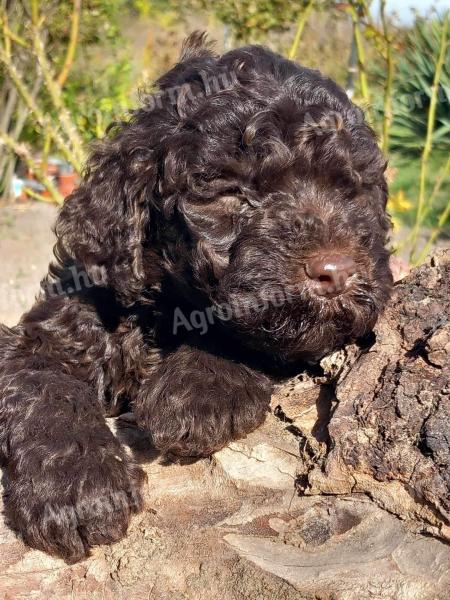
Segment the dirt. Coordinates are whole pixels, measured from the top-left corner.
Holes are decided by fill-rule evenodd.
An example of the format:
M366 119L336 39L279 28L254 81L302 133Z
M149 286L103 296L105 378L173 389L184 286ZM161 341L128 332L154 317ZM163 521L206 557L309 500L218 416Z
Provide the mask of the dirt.
M10 326L16 324L23 312L30 308L39 289L39 284L46 271L52 256L52 248L54 241L54 236L51 229L56 216L57 208L52 205L40 203L27 203L0 207L0 256L3 272L3 276L0 282L0 322Z

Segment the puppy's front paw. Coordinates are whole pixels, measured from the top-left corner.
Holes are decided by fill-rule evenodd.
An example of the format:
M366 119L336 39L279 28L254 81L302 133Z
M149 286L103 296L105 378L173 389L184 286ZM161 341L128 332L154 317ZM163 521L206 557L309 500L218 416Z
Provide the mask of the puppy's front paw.
M185 403L182 409L173 404L166 405L156 404L153 408L151 421L149 427L153 445L164 454L172 454L188 457L206 457L226 446L230 441L244 437L264 422L269 405L259 402L242 404L226 392L198 387L187 402L186 394L184 398Z
M208 456L231 441L243 437L262 423L269 408L271 387L267 378L243 366L189 347L182 347L178 351L167 357L160 366L143 385L133 407L139 425L150 432L154 446L163 452L185 456Z
M122 538L126 533L132 515L142 508L141 486L145 478L144 472L130 460L119 446L114 443L107 447L90 447L84 455L57 458L49 456L43 458L40 468L33 471L22 467L20 473L15 468L9 469L5 501L5 514L10 526L20 533L26 543L32 547L62 558L69 563L74 563L88 556L91 546L113 543Z

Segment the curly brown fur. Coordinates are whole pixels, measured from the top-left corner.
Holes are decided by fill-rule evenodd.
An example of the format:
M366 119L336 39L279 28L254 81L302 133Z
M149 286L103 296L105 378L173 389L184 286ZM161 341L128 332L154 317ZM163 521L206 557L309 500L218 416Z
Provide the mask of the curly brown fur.
M272 374L302 359L312 360L370 330L389 296L392 277L388 268L385 163L372 133L361 113L334 82L256 45L215 56L198 34L185 43L182 61L158 81L159 91L94 149L81 185L65 202L56 225L56 259L36 304L15 329L0 328L0 456L5 469L6 513L10 523L30 545L74 561L86 555L94 544L112 542L125 534L131 514L140 509L143 474L106 428L104 417L133 407L139 422L161 451L203 457L260 425L269 406ZM357 268L347 292L328 299L313 293L305 271L306 262L321 252L341 252L352 257ZM205 325L202 329L192 325L194 314ZM181 314L184 326L173 328Z

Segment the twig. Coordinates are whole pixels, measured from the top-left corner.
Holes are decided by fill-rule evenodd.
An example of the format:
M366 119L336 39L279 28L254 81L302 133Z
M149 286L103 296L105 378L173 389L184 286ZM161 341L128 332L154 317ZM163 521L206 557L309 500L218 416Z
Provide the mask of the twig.
M370 109L370 94L366 70L366 59L363 38L360 27L360 18L359 9L354 2L350 2L349 9L353 24L358 64L359 82L361 95L369 111Z
M8 40L12 41L24 48L28 48L27 42L21 37L10 29L8 22L7 15L2 11L0 14L0 25L2 28L3 33L5 37L5 43L7 39Z
M71 143L76 160L79 165L84 162L83 144L77 130L72 121L69 113L63 101L61 87L58 83L45 53L43 43L40 36L40 26L33 26L32 31L33 45L39 65L42 71L43 76L54 107L58 111L61 127Z
M428 199L427 205L424 209L423 219L424 221L433 206L434 201L442 186L444 182L450 173L450 155L446 162L440 171L436 179L435 184L431 193Z
M8 92L6 102L3 102L4 110L0 122L0 131L9 132L10 127L14 112L18 103L18 95L16 89L7 81ZM10 156L9 152L0 152L0 183L2 188L8 187L8 182L4 182L5 167L10 160Z
M439 192L442 185L450 173L450 154L447 161L441 170L437 178L436 177L435 185L429 200L431 204L432 202Z
M16 110L16 116L14 128L9 134L14 140L18 140L25 124L29 113L29 110L22 100ZM8 187L14 171L14 162L11 155L9 157L9 164L7 164L7 157L3 156L0 161L0 180L3 180L3 188ZM31 92L31 97L35 99L39 92L42 82L41 74L36 74L35 80ZM8 132L8 128L4 127L3 130Z
M4 33L4 45L5 51L8 57L11 58L11 39L9 35L8 16L7 12L5 12L2 19L1 20L2 29Z
M51 134L55 144L64 156L77 172L81 172L82 166L82 161L75 155L57 129L50 124L48 119L39 107L32 96L16 66L9 60L3 48L0 45L0 61L4 66L9 77L16 88L21 98L30 111L35 117L40 127L45 131Z
M10 124L17 102L18 96L17 91L14 87L10 86L7 96L6 103L2 104L3 112L0 122L0 130L4 131L8 131Z
M31 3L31 18L33 25L37 25L39 17L39 7L38 0L31 0L30 5Z
M297 54L299 45L307 19L312 9L314 4L314 0L309 0L303 11L300 13L299 18L297 24L297 28L295 37L288 55L289 60L294 60Z
M439 217L437 226L433 228L426 244L419 257L417 262L420 263L425 259L434 243L441 232L450 215L449 213L450 209L450 201ZM424 214L424 220L431 209L433 202L446 178L447 178L450 173L450 156L449 156L436 181L432 192L429 198L428 205Z
M416 264L415 256L417 248L418 235L424 218L425 210L425 203L426 187L428 171L428 163L432 148L433 142L433 136L435 125L439 84L445 60L447 49L447 40L449 20L449 13L446 13L442 25L440 40L440 44L431 91L430 103L428 112L427 125L427 129L425 143L421 158L420 173L419 196L415 223L412 233L412 243L410 255L410 259L412 263Z
M385 63L386 61L386 79L384 85L383 112L382 137L382 149L385 154L389 152L390 132L393 117L392 110L392 88L394 73L394 64L392 54L392 38L390 34L387 20L385 12L386 4L386 0L381 0L380 5L380 13L383 30L383 35L386 48Z
M36 192L30 188L24 187L24 192L29 196L39 201L47 203L52 203L51 199L48 198L37 192Z
M417 261L418 264L424 261L434 243L440 234L450 215L450 201L444 210L441 214L439 218L437 226L433 228L429 238L424 248L418 258Z
M58 85L62 88L66 81L69 73L74 61L78 40L80 16L82 5L82 0L73 0L73 9L71 21L71 27L70 38L64 63L57 80Z
M31 170L35 173L36 177L40 183L45 186L55 203L62 204L63 198L51 180L42 170L38 163L33 160L26 146L16 141L10 136L4 132L0 132L0 144L4 145L8 148L23 160Z

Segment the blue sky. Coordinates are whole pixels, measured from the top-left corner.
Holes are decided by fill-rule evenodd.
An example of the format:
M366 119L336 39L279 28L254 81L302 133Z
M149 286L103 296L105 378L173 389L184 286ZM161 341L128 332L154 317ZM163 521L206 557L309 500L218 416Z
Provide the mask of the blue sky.
M415 9L421 14L426 14L434 7L440 12L446 10L450 10L450 0L436 0L435 2L428 0L387 0L386 7L387 5L388 12L397 14L401 22L406 23L410 22L412 19L412 13L411 8ZM372 4L373 9L376 14L378 12L379 0L375 0Z

